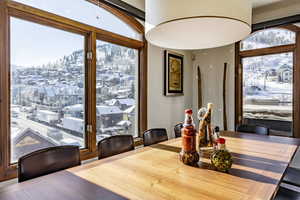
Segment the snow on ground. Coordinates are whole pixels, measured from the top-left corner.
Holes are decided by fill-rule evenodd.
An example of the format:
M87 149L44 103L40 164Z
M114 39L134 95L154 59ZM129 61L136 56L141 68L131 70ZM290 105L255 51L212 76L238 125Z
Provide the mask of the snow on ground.
M247 58L243 60L243 66L244 70L243 75L244 84L243 82L244 102L244 117L250 118L261 119L278 120L291 121L292 119L293 88L292 80L288 79L284 82L279 80L280 68L287 69L292 68L292 62L293 58L291 53L285 53L276 55L255 57Z
M13 121L11 132L11 137L14 138L20 133L28 128L30 128L38 132L44 136L46 137L50 137L46 134L50 131L58 131L62 133L64 139L71 139L76 141L81 145L79 146L84 147L84 142L83 138L77 137L64 131L48 126L45 124L39 123L35 121L28 119L27 120L26 113L24 113L20 112L18 117L12 117L12 123Z

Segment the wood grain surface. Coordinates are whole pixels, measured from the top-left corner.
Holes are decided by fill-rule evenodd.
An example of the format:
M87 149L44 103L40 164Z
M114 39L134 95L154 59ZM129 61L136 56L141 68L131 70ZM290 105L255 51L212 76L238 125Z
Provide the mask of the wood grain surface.
M234 163L232 168L228 174L215 171L211 168L209 158L200 158L199 167L192 167L182 164L179 160L178 154L181 148L181 138L170 140L166 142L122 154L56 173L5 188L0 191L0 199L7 200L22 199L26 200L47 199L70 199L75 200L88 199L129 199L156 200L160 199L209 200L233 200L237 199L254 200L263 200L272 199L276 192L280 181L299 144L299 139L285 138L273 136L262 136L251 134L244 134L231 132L221 133L227 140L227 147L231 152L234 158Z

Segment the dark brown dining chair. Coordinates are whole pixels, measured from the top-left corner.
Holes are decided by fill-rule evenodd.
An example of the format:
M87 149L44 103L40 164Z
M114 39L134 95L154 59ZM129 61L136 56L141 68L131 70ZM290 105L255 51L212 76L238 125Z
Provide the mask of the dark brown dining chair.
M35 151L22 157L18 161L18 181L21 182L41 176L69 168L77 166L81 164L79 146L56 146Z
M168 139L167 133L166 129L162 128L157 128L153 129L150 129L144 132L143 136L144 146L148 146L165 141L169 140Z
M300 148L298 148L294 156L294 157L286 171L284 176L282 180L282 182L292 185L293 185L300 188Z
M252 133L262 135L269 135L269 128L263 126L259 126L247 124L240 124L242 125L238 125L236 129L237 132Z
M98 142L98 159L102 159L108 157L133 150L134 150L134 143L133 136L131 135L115 135L117 136L113 136L105 138Z
M283 187L279 187L279 189L274 199L275 200L300 200L300 193L296 191Z
M180 123L174 126L175 139L176 138L181 137L181 130L183 127L183 123Z

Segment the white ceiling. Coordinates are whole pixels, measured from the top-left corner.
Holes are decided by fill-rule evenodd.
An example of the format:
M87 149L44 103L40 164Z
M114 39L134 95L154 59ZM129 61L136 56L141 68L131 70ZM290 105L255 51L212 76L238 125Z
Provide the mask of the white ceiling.
M252 0L253 4L254 9L255 8L267 5L278 2L283 1L284 0Z
M283 1L289 1L287 0L251 0L253 3L253 7L255 8L267 5L278 2ZM145 0L122 0L142 10L144 10L145 2Z
M145 10L145 0L122 0L125 2L141 10Z

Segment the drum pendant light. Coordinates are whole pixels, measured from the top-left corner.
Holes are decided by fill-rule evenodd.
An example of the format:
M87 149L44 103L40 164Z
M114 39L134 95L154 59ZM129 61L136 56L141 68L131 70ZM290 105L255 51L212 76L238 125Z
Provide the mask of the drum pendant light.
M252 15L252 5L250 0L146 0L146 37L148 41L154 45L165 48L176 49L204 49L228 45L243 39L251 33Z

